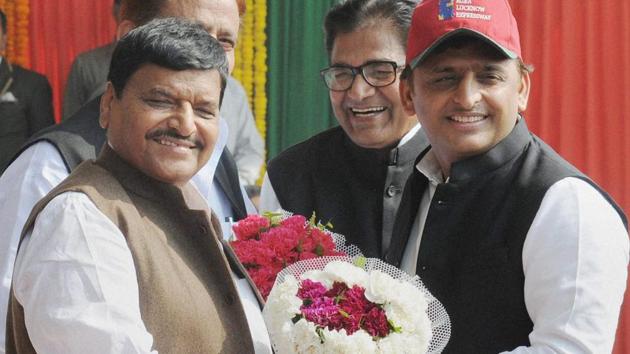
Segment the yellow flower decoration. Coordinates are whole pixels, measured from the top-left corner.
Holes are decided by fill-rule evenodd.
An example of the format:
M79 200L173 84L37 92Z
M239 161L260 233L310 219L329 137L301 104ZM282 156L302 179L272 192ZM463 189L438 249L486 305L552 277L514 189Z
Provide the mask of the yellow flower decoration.
M267 70L266 24L267 12L267 0L246 0L246 6L247 10L242 19L240 41L235 51L235 59L236 63L233 75L243 86L247 94L249 102L254 114L256 126L264 141L266 134L267 97L266 92ZM265 166L263 166L258 183L260 186L265 170Z
M30 67L29 29L29 19L30 5L29 0L0 0L0 7L6 15L7 19L7 46L5 55L10 61L25 67Z

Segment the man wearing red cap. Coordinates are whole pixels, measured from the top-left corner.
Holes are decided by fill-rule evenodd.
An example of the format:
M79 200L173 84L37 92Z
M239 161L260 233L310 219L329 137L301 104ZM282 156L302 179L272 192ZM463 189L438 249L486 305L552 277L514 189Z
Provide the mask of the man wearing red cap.
M517 26L507 0L424 0L415 10L408 39L405 79L401 81L401 98L406 111L417 116L432 145L418 156L416 168L406 187L394 231L395 238L385 260L420 276L428 288L444 305L451 318L452 334L444 353L610 353L626 284L629 249L626 216L606 193L529 131L522 115L528 103L531 69L522 60Z

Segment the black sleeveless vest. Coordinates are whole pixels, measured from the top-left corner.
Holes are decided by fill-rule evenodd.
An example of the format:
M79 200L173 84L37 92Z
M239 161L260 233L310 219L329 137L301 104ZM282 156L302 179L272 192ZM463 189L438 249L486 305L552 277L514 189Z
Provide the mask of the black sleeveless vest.
M443 303L451 319L452 334L444 353L496 353L529 344L528 336L534 327L524 303L524 275L522 265L522 250L526 235L547 190L556 182L567 177L577 177L587 181L600 191L617 211L627 227L627 223L622 211L607 194L538 138L529 132L522 118L514 129L503 141L486 153L453 164L449 182L438 185L431 202L423 233L416 271L432 294ZM384 260L398 267L423 193L429 181L415 169L405 189L394 231L395 240Z
M415 157L429 144L422 129L400 148L368 149L357 146L348 137L340 127L334 127L286 150L269 162L267 172L280 205L286 210L309 217L315 211L317 218L324 222L331 221L333 225L333 231L344 235L348 243L358 246L366 257L380 257L382 253L383 235L383 211L385 198L396 197L402 190L412 170ZM397 211L399 203L393 200L387 200L387 207ZM399 183L392 183L392 175ZM384 244L389 245L389 236Z

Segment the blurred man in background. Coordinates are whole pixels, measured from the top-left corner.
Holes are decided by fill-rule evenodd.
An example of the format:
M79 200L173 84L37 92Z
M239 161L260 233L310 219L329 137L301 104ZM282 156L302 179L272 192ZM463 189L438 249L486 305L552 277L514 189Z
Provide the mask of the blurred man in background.
M10 160L28 138L41 129L54 124L54 118L52 106L52 93L51 88L46 77L42 75L10 63L5 56L7 40L7 17L0 9L0 175L6 168Z

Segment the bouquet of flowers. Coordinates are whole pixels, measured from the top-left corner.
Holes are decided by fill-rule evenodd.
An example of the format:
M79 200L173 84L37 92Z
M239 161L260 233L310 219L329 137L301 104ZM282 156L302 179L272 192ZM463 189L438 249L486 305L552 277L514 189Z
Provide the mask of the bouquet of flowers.
M308 220L303 216L283 212L281 213L266 213L262 216L256 215L251 215L232 226L235 239L229 242L234 252L247 271L248 275L256 286L262 298L266 299L276 279L276 275L284 268L298 261L327 256L357 255L361 253L356 246L345 246L345 239L342 235L334 234L329 231L330 223L325 225L315 221L315 214Z
M298 262L284 269L278 276L263 311L263 315L275 350L279 354L292 353L439 353L446 345L450 336L450 320L442 305L428 291L417 276L412 277L398 269L377 259L358 257L335 256L317 258Z

